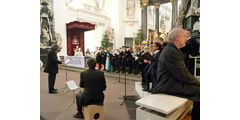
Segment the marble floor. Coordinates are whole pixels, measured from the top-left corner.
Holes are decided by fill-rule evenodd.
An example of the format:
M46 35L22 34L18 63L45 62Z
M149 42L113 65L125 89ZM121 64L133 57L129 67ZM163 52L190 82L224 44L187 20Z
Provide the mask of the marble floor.
M55 84L55 88L57 88L59 92L56 94L49 94L48 91L48 74L43 72L43 69L40 69L40 116L46 120L78 120L72 117L72 115L76 113L76 104L71 105L71 104L73 100L73 93L71 92L67 92L67 93L63 91L65 87L66 77L66 71L61 69L60 69L58 74L57 75ZM124 79L121 79L120 83L119 83L117 78L109 77L105 77L106 81L107 87L106 91L104 92L105 96L104 107L104 120L130 120L130 116L127 109L126 105L124 103L121 107L120 103L121 104L123 100L118 98L124 96ZM130 96L138 96L137 92L135 90L135 82L130 80L127 80L126 93ZM80 81L80 72L68 71L67 74L67 80L73 80L78 84ZM65 108L70 107L67 109Z

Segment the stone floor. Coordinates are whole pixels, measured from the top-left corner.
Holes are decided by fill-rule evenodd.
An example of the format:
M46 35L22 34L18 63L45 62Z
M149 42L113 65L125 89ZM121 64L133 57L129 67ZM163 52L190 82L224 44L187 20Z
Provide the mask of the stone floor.
M76 106L75 104L71 105L67 110L66 108L72 103L73 97L73 93L71 92L67 92L67 93L63 91L65 87L66 77L66 71L60 69L56 79L55 88L57 88L59 92L56 94L48 94L48 74L44 73L42 68L41 70L40 68L40 111L41 117L45 119L46 120L78 120L72 117L72 115L77 112L76 111ZM125 104L124 103L121 107L120 103L121 104L123 100L118 98L124 96L124 79L121 79L121 82L119 83L117 78L109 77L105 77L107 85L107 88L105 92L104 91L105 96L104 107L104 120L130 120L130 117ZM126 85L127 91L127 95L132 96L137 96L137 92L135 90L135 86L134 81L128 80L127 81L127 87ZM80 72L67 71L67 79L69 80L73 80L78 84L80 81Z

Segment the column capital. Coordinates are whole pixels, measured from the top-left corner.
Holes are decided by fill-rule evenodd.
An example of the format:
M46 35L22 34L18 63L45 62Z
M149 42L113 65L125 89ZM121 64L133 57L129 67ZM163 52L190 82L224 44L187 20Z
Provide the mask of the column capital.
M159 8L160 7L160 3L155 3L155 8Z
M148 0L142 0L143 6L147 6L148 4Z

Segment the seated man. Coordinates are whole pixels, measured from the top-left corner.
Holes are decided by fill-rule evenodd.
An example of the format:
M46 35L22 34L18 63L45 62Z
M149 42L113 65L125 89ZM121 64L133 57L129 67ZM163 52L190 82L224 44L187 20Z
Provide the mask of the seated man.
M82 106L93 105L103 105L104 100L104 96L105 97L103 92L106 88L106 83L104 75L104 72L99 71L95 70L96 62L93 58L89 58L88 62L87 62L89 69L85 71L81 72L80 81L80 87L85 89L84 90L82 94L81 90L80 93L76 94L76 98L77 108L78 112L73 116L76 118L84 118L83 115L82 110Z
M192 113L192 120L200 120L200 82L190 73L188 69L184 63L184 59L182 53L180 49L186 45L187 39L186 31L183 29L179 28L175 28L169 33L168 38L168 43L161 53L158 62L157 79L157 83L156 85L153 89L152 93L163 93L177 96L189 99L193 101L194 103Z

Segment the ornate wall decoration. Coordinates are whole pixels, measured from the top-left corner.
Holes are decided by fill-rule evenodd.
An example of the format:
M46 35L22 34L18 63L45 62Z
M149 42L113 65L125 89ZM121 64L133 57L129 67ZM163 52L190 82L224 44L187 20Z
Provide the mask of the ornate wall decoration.
M58 33L56 33L56 38L57 44L61 49L62 47L62 38L60 34Z
M92 0L94 4L95 7L98 8L103 8L105 4L105 0Z
M179 10L179 14L176 21L176 27L184 28L183 27L183 23L185 16L188 6L188 4L190 0L182 0Z
M127 12L127 17L130 18L134 18L135 14L135 0L127 0L127 8L126 6Z
M191 5L185 17L187 18L188 17L193 15L196 16L200 16L200 8L198 4L199 2L199 0L191 0Z
M108 27L108 30L107 28L106 32L108 35L109 42L112 43L114 38L114 29L110 27Z

